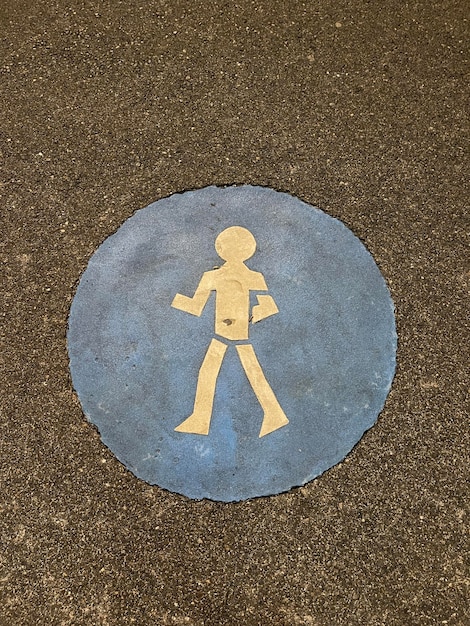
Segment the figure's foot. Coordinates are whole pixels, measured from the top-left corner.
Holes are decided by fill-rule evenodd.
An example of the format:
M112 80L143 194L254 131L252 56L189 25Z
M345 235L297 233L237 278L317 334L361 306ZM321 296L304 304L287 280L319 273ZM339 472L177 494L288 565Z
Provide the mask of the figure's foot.
M210 416L208 417L205 415L199 415L194 413L185 420L174 429L175 431L180 432L203 435L208 435L210 426Z
M289 420L281 409L280 412L271 412L266 414L265 413L260 432L259 437L260 438L288 424Z

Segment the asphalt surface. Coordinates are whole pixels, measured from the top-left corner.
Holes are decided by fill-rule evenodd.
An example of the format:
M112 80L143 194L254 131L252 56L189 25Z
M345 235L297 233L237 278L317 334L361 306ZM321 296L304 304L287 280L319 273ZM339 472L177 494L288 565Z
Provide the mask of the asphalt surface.
M465 151L468 147L466 66L469 6L464 1L375 3L363 1L120 2L4 0L0 9L1 83L2 358L0 444L0 625L322 625L462 625L470 623L468 584L469 372L469 225ZM76 285L93 251L136 210L178 190L246 182L286 191L342 220L369 248L387 280L395 303L399 341L397 374L381 418L343 462L308 485L286 494L234 504L192 501L139 481L112 456L82 413L69 378L66 340L67 316Z

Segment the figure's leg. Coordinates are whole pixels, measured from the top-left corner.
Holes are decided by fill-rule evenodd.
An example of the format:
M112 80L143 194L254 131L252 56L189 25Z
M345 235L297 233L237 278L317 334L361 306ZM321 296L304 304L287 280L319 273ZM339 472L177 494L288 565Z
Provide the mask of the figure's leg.
M216 382L227 346L216 339L212 339L200 369L199 373L196 393L193 412L188 418L175 428L175 431L203 435L207 435L209 432Z
M289 421L276 398L261 368L253 348L251 344L244 344L236 346L242 365L252 387L264 411L264 416L259 437L266 435L289 423Z

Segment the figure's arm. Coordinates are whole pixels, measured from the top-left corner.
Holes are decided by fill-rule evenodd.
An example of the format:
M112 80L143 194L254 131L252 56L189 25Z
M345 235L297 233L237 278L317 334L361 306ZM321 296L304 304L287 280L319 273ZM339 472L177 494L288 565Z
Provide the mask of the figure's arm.
M252 314L252 322L253 324L261 320L266 318L279 312L279 310L273 298L269 295L257 295L258 304L253 307Z
M199 317L200 316L209 297L212 289L208 275L205 273L202 277L200 282L193 297L189 297L181 294L176 294L171 305L172 307Z

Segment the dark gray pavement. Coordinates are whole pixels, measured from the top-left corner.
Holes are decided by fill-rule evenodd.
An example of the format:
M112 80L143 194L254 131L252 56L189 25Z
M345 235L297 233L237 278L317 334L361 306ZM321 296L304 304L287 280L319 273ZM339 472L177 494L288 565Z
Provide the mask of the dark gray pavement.
M298 1L222 2L47 1L5 0L0 9L2 339L0 450L0 625L322 625L462 625L470 623L468 604L469 352L469 217L464 152L468 145L466 69L469 7L463 0L434 2ZM289 192L340 219L369 247L389 284L396 306L399 342L397 375L383 414L344 462L307 486L279 496L234 504L190 501L139 481L115 460L86 421L70 384L65 337L68 311L77 281L93 251L137 209L173 192L215 184L258 184Z

